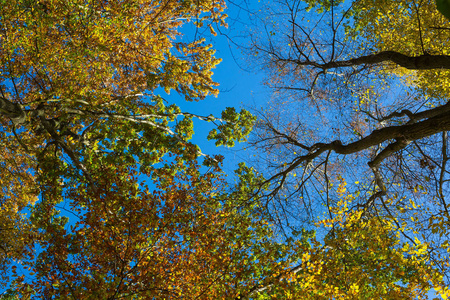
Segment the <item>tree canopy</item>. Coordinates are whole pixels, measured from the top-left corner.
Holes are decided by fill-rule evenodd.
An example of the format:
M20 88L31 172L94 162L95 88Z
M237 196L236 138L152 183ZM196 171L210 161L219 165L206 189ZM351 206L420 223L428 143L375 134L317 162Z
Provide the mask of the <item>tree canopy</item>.
M189 142L193 134L193 119L214 123L216 127L209 136L219 144L230 145L245 138L252 126L253 117L245 111L238 112L233 108L226 109L220 117L194 115L165 100L162 95L175 90L188 101L199 101L210 95L217 95L216 83L210 78L218 61L211 46L202 38L188 40L182 36L181 27L189 23L195 28L211 28L213 24L224 25L224 3L220 1L25 1L3 1L0 10L0 87L2 192L0 217L2 284L19 297L113 299L128 297L153 297L162 299L189 292L194 299L222 284L220 291L210 293L208 297L227 295L229 282L221 283L228 272L240 282L233 265L252 252L239 253L240 244L259 239L248 229L237 228L242 237L231 229L233 220L251 227L252 222L263 222L246 216L244 212L228 217L234 209L222 199L224 184L213 184L220 179L220 157L207 156L198 162L203 153L197 146ZM240 273L247 278L252 271L242 266ZM225 232L233 237L225 240ZM200 165L204 161L205 171Z
M343 193L353 197L345 211L361 215L361 221L374 218L392 223L403 245L427 245L426 263L440 274L434 284L444 297L448 294L449 273L448 232L450 222L448 198L448 133L449 128L448 73L450 58L447 52L449 37L448 20L437 10L435 1L280 1L270 6L262 21L267 31L254 34L251 48L256 60L268 73L266 84L273 89L272 105L259 111L260 116L252 143L261 152L259 164L265 167L259 171L266 177L260 184L270 186L264 194L258 196L269 208L272 218L287 235L308 223L313 223L317 215L324 211L333 219L334 210Z
M447 102L449 58L447 54L448 21L437 11L435 1L276 1L257 16L262 23L255 28L250 53L268 74L267 84L275 90L270 105L253 116L247 111L229 107L219 116L181 111L180 105L169 101L163 96L175 91L188 103L218 95L217 83L212 80L213 70L221 60L200 32L216 35L216 28L226 26L226 2L214 0L114 0L110 1L78 0L1 0L0 13L0 132L2 193L0 199L0 299L299 299L426 299L431 288L448 298L449 271L448 154L449 106ZM250 140L260 161L254 165L240 163L232 184L222 170L224 157L205 153L190 140L194 134L194 121L214 124L207 138L230 148L254 132Z

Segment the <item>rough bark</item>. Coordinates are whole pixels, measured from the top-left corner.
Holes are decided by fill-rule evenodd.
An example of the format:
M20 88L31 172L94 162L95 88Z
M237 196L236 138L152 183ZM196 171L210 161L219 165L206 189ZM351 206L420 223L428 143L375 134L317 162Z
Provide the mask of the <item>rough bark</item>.
M24 123L26 119L26 114L19 104L15 103L12 102L6 99L7 98L0 97L0 114L1 114L11 119L13 123L17 125L17 124Z
M410 56L394 51L383 51L381 52L347 60L336 61L332 61L325 63L318 63L313 61L305 60L279 59L283 61L288 61L303 66L313 66L325 70L330 69L363 65L373 65L386 62L394 63L402 67L413 70L450 69L450 56L444 55L430 55L428 54L416 56Z
M339 140L328 143L317 143L309 147L301 147L309 151L308 153L297 157L293 163L289 165L286 169L274 175L264 183L270 182L277 178L282 178L280 186L282 185L288 173L292 171L303 163L312 161L326 151L332 151L338 154L346 155L359 152L387 141L393 141L388 145L371 161L367 164L375 171L385 158L402 149L413 141L428 137L438 133L450 130L450 111L444 109L444 112L419 122L387 127L375 130L367 136L357 141L345 145ZM423 112L417 114L422 116L425 113ZM433 108L432 113L436 112Z

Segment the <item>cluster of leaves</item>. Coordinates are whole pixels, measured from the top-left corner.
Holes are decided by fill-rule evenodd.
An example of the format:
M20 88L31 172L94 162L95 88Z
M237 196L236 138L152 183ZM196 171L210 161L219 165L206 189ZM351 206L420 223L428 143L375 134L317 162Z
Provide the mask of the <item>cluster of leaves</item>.
M218 169L202 175L195 160L184 162L178 158L164 167L154 171L154 181L151 188L141 179L136 167L131 164L104 164L93 177L96 181L95 189L83 190L78 187L69 187L66 191L65 204L76 217L76 222L57 216L56 210L49 214L49 208L58 195L47 190L45 197L34 209L32 217L33 225L39 229L39 242L41 250L38 257L21 260L23 267L30 268L29 278L18 276L14 284L22 298L31 292L46 298L53 297L59 299L70 297L81 299L87 298L112 299L127 297L142 299L164 299L181 297L189 299L230 299L254 285L264 274L264 270L278 270L272 246L271 229L264 219L255 217L256 207L237 209L235 195L225 193L223 180ZM21 274L19 268L12 273Z
M425 244L419 244L410 248L407 243L403 244L393 221L376 217L365 216L362 210L349 212L347 206L351 201L352 196L348 194L335 208L332 218L326 217L316 223L316 229L320 232L327 229L328 233L320 242L315 236L310 236L307 243L296 242L299 246L301 264L295 267L280 280L263 299L270 299L269 295L276 295L284 299L295 299L300 295L305 299L421 299L426 297L429 290L434 286L438 286L443 276L431 268Z
M291 231L289 237L270 250L274 253L278 253L278 265L283 267L276 272L274 267L254 286L239 295L239 299L296 299L300 296L305 299L426 299L430 290L434 288L445 297L448 292L442 282L443 276L436 268L435 262L429 256L429 245L416 238L416 243L412 245L404 240L396 225L396 218L382 218L370 214L364 209L351 210L349 207L356 197L347 191L344 182L336 188L341 194L338 203L322 217L318 217L311 230ZM264 179L255 174L255 170L241 164L238 172L241 182L246 182L255 187L261 186L256 182ZM242 195L250 191L247 186L236 187ZM323 234L317 238L316 233Z

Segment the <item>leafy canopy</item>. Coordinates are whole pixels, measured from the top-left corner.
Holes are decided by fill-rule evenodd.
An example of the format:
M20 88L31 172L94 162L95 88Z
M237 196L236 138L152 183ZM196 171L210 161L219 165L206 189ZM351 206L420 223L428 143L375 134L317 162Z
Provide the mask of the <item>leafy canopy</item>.
M0 140L3 189L0 208L2 288L9 287L11 295L51 298L81 298L158 297L162 299L190 291L194 298L215 289L210 296L221 297L231 292L227 282L220 283L223 276L245 282L253 271L242 269L242 276L237 276L237 262L251 254L251 250L242 254L238 245L256 243L268 232L267 225L242 213L232 213L235 209L219 196L224 188L220 178L220 157L207 157L204 168L196 162L203 153L197 146L189 142L193 134L194 119L215 123L211 138L226 146L245 139L255 119L247 112L227 108L222 118L190 114L164 99L162 95L175 91L187 101L199 101L210 95L217 96L217 84L212 80L213 70L220 60L205 39L182 36L187 29L214 31L212 26L225 25L225 4L221 1L155 1L143 0L115 1L3 0L0 6ZM262 230L255 233L239 227L240 236L232 230L233 220ZM271 264L261 255L261 264ZM183 283L175 288L175 282Z

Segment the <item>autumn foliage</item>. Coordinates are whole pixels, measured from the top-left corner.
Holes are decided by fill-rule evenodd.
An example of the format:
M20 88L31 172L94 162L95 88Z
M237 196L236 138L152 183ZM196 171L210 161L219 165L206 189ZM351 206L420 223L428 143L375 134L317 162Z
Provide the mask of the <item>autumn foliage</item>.
M229 280L252 282L252 267L240 266L238 262L252 254L250 240L257 242L262 233L253 233L251 224L268 230L261 220L236 211L223 196L225 185L220 177L220 158L207 157L204 168L196 164L202 150L188 141L193 135L193 118L217 125L210 138L229 145L246 137L254 120L246 111L225 110L221 118L193 115L164 100L158 93L176 91L188 101L199 101L210 95L217 95L216 84L211 78L213 69L220 60L214 57L214 49L202 39L184 38L179 29L189 23L193 29L225 24L222 1L51 1L1 1L0 88L2 166L1 245L2 288L9 288L2 296L42 298L111 299L132 297L165 299L182 295L216 297L237 293ZM246 228L236 227L232 224L244 224Z
M450 67L446 47L449 32L444 17L437 12L434 1L354 1L287 1L284 6L272 3L271 9L285 9L284 17L266 26L269 44L255 38L251 54L262 61L270 77L267 84L275 90L272 107L261 113L259 121L247 111L229 107L219 116L193 114L164 98L175 92L186 101L199 101L218 94L217 83L212 80L213 70L220 61L204 35L215 36L217 27L226 27L226 2L219 0L102 0L2 0L0 7L0 186L0 299L426 299L431 288L447 298L449 261L447 186L447 132L450 128L447 77ZM223 157L204 154L191 140L198 122L212 123L208 139L226 147L245 140L255 124L257 128L251 142L267 161L257 164L260 169L240 163L232 184L222 170ZM399 86L401 98L385 98ZM301 108L292 104L301 99Z

